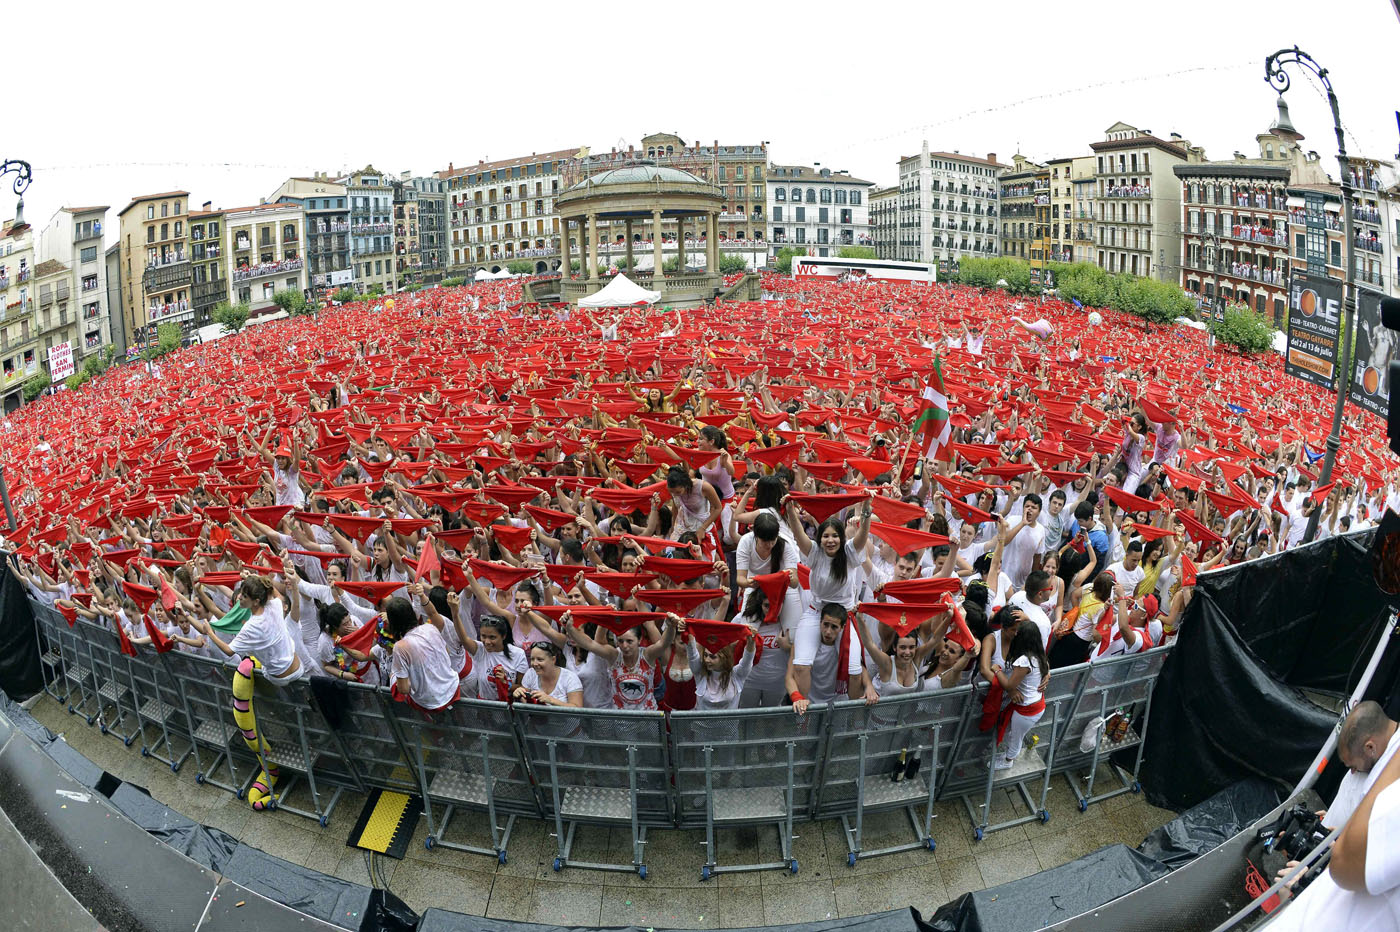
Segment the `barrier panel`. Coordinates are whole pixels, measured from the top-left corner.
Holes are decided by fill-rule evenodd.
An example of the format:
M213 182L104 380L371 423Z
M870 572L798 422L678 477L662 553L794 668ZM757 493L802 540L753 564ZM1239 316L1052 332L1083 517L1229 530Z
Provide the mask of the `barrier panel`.
M176 769L193 757L197 779L241 796L269 765L280 771L271 804L326 824L345 790L385 789L422 796L428 831L426 842L505 860L517 817L551 820L559 843L553 866L646 873L646 832L661 827L705 830L702 879L727 871L799 868L792 849L796 821L841 819L850 863L919 846L933 851L933 807L938 800L962 797L978 841L991 831L1049 817L1046 801L1052 775L1064 774L1081 808L1120 793L1134 792L1157 679L1171 647L1053 671L1045 687L1046 711L1029 731L1011 769L995 770L997 732L980 730L986 684L865 701L832 702L796 716L789 706L748 710L651 713L464 700L431 715L392 699L387 689L317 677L278 687L254 671L252 709L264 750L254 753L233 720L233 662L177 650L162 655L142 646L136 658L123 655L115 631L82 620L70 627L57 611L35 603L49 694L130 745L135 742ZM715 833L737 826L770 826L777 836L775 859L757 864L720 864ZM628 826L631 855L612 863L583 861L572 856L578 832L590 825ZM862 837L868 812L904 809L912 831L909 842L867 850ZM1131 773L1115 765L1116 787L1096 791L1096 772L1109 754L1138 747ZM1008 821L992 825L993 793L1013 788L1025 808ZM1103 722L1120 709L1132 720L1117 738L1106 734ZM453 822L463 809L483 817ZM304 785L310 800L291 796Z
M1091 804L1128 792L1138 792L1137 776L1141 765L1151 708L1151 687L1159 674L1170 648L1160 647L1141 654L1130 654L1092 663L1081 681L1080 690L1059 734L1053 770L1064 774L1082 812ZM1119 785L1107 792L1094 793L1100 765L1107 758ZM1109 759L1109 755L1135 747L1137 751L1132 772L1128 773ZM1118 714L1127 719L1114 730L1121 733L1110 735L1107 728Z

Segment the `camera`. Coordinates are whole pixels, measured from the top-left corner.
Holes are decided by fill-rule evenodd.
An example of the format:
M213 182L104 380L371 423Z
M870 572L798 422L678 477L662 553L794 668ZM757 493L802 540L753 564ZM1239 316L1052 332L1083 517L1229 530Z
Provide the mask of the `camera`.
M1270 824L1259 829L1246 853L1245 890L1252 897L1260 896L1273 882L1273 878L1292 861L1301 861L1326 838L1328 833L1322 823L1322 819L1316 812L1301 804L1295 804ZM1318 859L1292 886L1294 893L1299 892L1325 869L1325 859ZM1265 913L1272 912L1281 902L1277 894L1263 904Z

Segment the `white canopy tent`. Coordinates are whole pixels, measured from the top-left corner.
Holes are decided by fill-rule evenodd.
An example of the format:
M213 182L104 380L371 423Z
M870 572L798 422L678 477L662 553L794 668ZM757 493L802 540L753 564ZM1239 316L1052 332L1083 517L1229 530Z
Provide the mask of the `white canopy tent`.
M618 274L603 288L594 294L580 299L579 306L586 308L615 307L631 306L639 304L652 305L660 299L662 292L644 289L630 280L625 274Z

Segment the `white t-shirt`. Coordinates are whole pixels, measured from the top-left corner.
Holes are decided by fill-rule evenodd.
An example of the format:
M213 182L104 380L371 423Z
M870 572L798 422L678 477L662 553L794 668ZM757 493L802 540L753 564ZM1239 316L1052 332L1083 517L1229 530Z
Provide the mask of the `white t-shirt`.
M282 470L274 464L272 469L277 505L291 505L300 507L304 504L305 496L299 482L299 473L294 467L286 470Z
M1037 523L1023 528L1005 545L1003 552L1002 569L1010 578L1015 586L1022 586L1033 567L1033 558L1040 550L1046 530Z
M1400 782L1388 787L1379 794L1373 806L1369 823L1365 878L1366 892L1353 892L1341 889L1334 881L1329 870L1323 872L1295 899L1286 905L1278 916L1268 927L1269 932L1313 932L1325 929L1339 929L1348 932L1393 932L1400 927L1400 846L1392 842L1400 830Z
M1131 595L1135 593L1139 584L1146 577L1146 571L1141 562L1133 570L1128 570L1121 560L1108 566L1106 571L1113 575L1116 582L1121 585L1127 594Z
M832 575L831 568L832 560L824 552L819 541L813 541L811 549L803 560L810 568L810 590L813 604L819 606L827 602L836 602L850 609L856 604L856 598L863 580L860 568L860 560L853 547L848 541L844 548L846 559L846 573L844 581L839 581Z
M1042 675L1039 663L1029 656L1021 656L1012 661L1008 675L1017 668L1024 668L1028 671L1016 690L1016 694L1012 698L1014 704L1021 705L1028 705L1037 701L1041 697L1040 687L1042 680Z
M579 676L573 671L567 668L561 668L555 685L549 693L551 697L562 702L567 702L569 692L583 692L584 688ZM528 690L540 689L540 681L535 669L531 668L526 671L522 680L522 686Z
M498 700L498 691L494 681L490 675L492 670L499 666L506 668L511 686L516 682L516 674L523 674L529 669L527 654L521 648L514 646L510 647L510 657L503 653L486 651L485 645L478 641L476 651L473 657L472 677L475 682L476 695L481 699Z
M696 710L724 710L737 708L742 690L753 668L754 651L747 649L748 642L733 646L733 650L745 651L731 671L727 687L722 688L719 677L704 671L703 658L695 641L691 639L687 643L688 662L695 678L696 698Z
M254 656L262 664L265 674L276 677L285 674L297 654L296 639L282 616L280 601L270 600L263 613L251 616L229 645L234 654L241 656ZM306 671L302 670L300 675L306 675Z
M431 623L422 623L409 630L394 646L391 664L391 680L409 679L409 694L413 701L425 709L436 710L450 703L457 694L459 686L458 670L452 667L441 632Z
M1342 826L1352 814L1372 785L1375 779L1400 746L1400 728L1390 738L1385 749L1374 767L1366 773L1360 773L1350 770L1343 776L1332 804L1328 809L1324 824L1333 828Z
M1018 608L1039 630L1042 636L1042 644L1048 649L1049 641L1052 627L1048 617L1043 609L1030 601L1023 590L1013 595L1006 604Z

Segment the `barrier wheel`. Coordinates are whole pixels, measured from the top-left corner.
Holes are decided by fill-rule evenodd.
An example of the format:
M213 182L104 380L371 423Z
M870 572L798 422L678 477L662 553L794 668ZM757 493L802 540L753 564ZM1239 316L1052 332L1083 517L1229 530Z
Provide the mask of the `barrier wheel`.
M498 865L507 865L507 855L506 851L502 850L497 853Z
M1048 810L1042 809L1039 814L1040 821L1047 824L1050 819L1050 814Z
M179 773L179 767L175 761L171 761L170 766L172 773Z
M847 858L847 862L848 866L854 867L856 863L857 859L857 855L853 852L849 852Z
M319 821L320 827L325 828L328 824L328 816L323 814L319 817Z
M146 746L142 746L140 750L141 757L149 757L149 748Z
M638 865L638 872L639 878L645 880L647 877L647 869L645 865Z
M76 713L75 707L70 704L67 708L68 713L71 715Z
M424 842L425 849L429 850L433 849L435 842L435 838L431 835L427 835Z
M701 880L706 881L710 879L711 873L711 868L707 865L702 867L701 872Z
M1131 789L1134 794L1141 793L1141 786L1139 782L1135 780L1132 785Z
M553 870L557 872L561 871L563 866L563 860L559 857L555 857L553 861Z
M1081 798L1078 802L1078 808L1081 813L1087 811L1087 800Z
M983 829L977 827L974 831L974 840L979 842L983 840L984 836Z
M128 736L123 739L124 746L130 747L132 745L135 735L131 736Z
M202 772L198 772L195 776L195 781L197 785L202 785L204 782L204 776Z
M86 717L87 724L90 726L94 723L96 717L91 715ZM105 735L105 726L102 731Z
M103 735L106 735L108 731L107 727L104 723L99 726L100 733ZM89 724L91 724L93 720L89 719Z
M931 852L936 851L936 841L932 838L928 838L925 842L925 848Z
M236 797L241 801L246 799L246 788L242 788L237 791Z
M799 867L799 863L797 859L792 858L789 865L790 873L794 875L798 873Z

